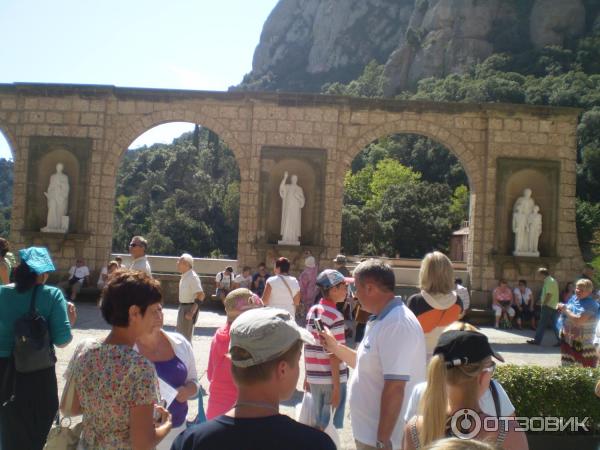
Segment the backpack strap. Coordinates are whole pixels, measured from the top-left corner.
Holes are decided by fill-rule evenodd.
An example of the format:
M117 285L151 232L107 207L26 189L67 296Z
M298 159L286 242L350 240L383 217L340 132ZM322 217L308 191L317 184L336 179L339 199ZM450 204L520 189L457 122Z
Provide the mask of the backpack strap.
M496 417L500 417L501 413L501 410L498 390L493 379L490 382L489 388L491 392L494 404L496 415Z
M29 313L33 315L36 311L36 298L38 289L40 285L38 284L36 284L33 289L32 296L30 303Z

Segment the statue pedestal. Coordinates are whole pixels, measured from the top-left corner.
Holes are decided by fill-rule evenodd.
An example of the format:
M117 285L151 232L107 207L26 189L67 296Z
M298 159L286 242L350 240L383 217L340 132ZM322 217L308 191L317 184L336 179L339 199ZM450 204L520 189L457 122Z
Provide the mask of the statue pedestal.
M519 252L515 251L514 253L513 251L513 256L522 257L534 257L538 258L540 255L540 253L538 252Z
M278 243L278 245L291 246L300 246L300 242L299 240L295 241L289 241L279 240Z

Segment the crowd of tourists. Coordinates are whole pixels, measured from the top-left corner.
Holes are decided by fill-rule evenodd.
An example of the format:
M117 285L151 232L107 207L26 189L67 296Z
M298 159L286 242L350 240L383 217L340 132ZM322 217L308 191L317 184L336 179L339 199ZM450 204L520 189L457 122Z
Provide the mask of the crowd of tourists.
M478 329L460 320L469 306L460 280L455 279L451 261L441 252L431 252L423 258L419 276L419 292L405 300L395 295L396 280L393 269L382 260L368 259L357 264L350 277L343 254L333 260L334 269L318 270L315 257L307 253L299 280L290 275L290 261L282 257L274 261L272 277L262 262L254 275L248 266L236 276L231 266L216 275L216 297L222 300L227 318L212 338L206 371L209 384L205 417L200 382L192 348L193 329L205 294L191 255L183 253L176 263L180 274L177 332L164 330L163 293L146 256L148 241L136 235L129 244L132 262L126 269L120 261L110 261L100 276L102 291L99 309L110 330L102 340L84 339L77 344L65 373L65 386L59 403L54 348L68 345L73 339L72 328L77 319L73 286L88 275L82 269L84 261L80 259L69 273L68 283L56 288L45 284L55 268L47 248L35 247L20 250L18 264L4 239L0 241L0 448L4 450L42 450L47 439L61 439L61 433L49 433L56 417L82 416L82 422L71 430L79 449L265 450L274 449L335 449L339 442L336 429L343 429L346 407L349 411L356 449L483 448L528 449L527 438L514 421L496 431L476 430L460 422L457 429L451 419L455 411L472 410L481 418L514 415L515 409L502 386L493 377L497 362L504 361ZM545 277L538 328L549 323L542 308L555 310L563 363L595 367L597 359L594 342L598 311L591 280L583 278L574 283L574 293L563 303L554 304L555 282L546 269L540 269ZM494 312L520 318L519 327L534 315L516 314L533 303L531 292L522 281L513 292L503 281L493 295ZM280 413L280 404L290 399L298 386L301 363L305 366L304 393L298 421ZM189 401L199 400L199 414L194 422L186 422ZM362 338L358 339L357 316L362 312L369 313Z

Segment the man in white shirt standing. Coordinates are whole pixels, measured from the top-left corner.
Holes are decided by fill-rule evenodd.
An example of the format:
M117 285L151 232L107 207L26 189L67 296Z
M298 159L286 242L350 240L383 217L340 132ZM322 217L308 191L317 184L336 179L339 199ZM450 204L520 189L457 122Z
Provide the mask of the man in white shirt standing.
M402 445L404 422L404 414L413 387L426 379L426 349L423 331L416 317L394 293L395 277L392 268L380 260L370 259L359 264L353 272L357 296L363 309L373 314L366 326L365 336L356 351L339 343L328 330L321 335L323 344L327 350L354 368L349 384L350 406L353 433L357 450L383 449L388 450L399 449Z
M146 256L146 251L148 243L146 239L141 236L134 236L131 240L129 246L129 252L133 259L132 263L130 264L129 269L144 272L152 278L152 274L151 267Z
M58 284L63 291L67 299L74 302L84 283L87 283L90 273L89 269L82 258L77 258L75 266L70 267L68 281L64 281Z
M202 301L205 297L199 277L193 269L193 257L189 254L183 253L177 262L177 269L181 274L181 278L179 284L179 307L177 321L177 331L180 333L191 343L196 319L199 306L198 303Z

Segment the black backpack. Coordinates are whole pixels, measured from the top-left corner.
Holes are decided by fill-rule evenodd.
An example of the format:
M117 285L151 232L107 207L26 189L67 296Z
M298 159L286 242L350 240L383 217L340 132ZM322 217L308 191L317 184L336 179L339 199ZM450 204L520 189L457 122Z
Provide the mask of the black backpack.
M48 323L44 317L40 315L35 306L36 296L39 286L40 285L36 285L33 290L29 311L15 322L14 331L15 347L14 345L13 355L16 372L29 373L49 368L54 366L56 362L55 350L50 337Z

